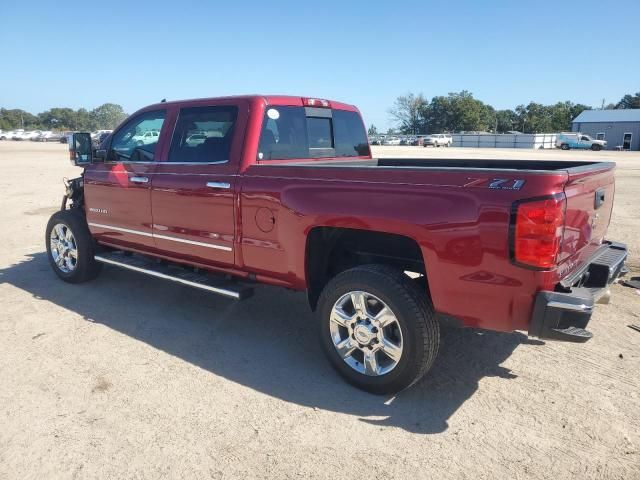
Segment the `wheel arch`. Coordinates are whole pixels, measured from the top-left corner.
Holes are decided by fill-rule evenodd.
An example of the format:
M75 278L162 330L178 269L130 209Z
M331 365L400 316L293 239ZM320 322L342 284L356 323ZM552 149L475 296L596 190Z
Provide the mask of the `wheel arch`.
M415 272L426 284L426 265L419 243L412 237L401 234L354 228L326 226L315 226L308 231L305 252L305 271L308 301L313 311L316 307L318 300L323 289L330 279L341 272L357 266L371 264L378 264L391 266L403 271Z

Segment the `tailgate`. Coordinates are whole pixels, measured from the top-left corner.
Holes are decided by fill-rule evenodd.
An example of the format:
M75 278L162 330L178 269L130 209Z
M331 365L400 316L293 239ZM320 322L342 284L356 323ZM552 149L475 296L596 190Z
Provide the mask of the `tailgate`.
M568 180L564 189L566 200L565 230L559 260L559 264L568 263L563 270L566 274L589 259L602 244L607 231L612 211L615 187L614 172L614 165L608 163L587 167L580 167L568 170Z

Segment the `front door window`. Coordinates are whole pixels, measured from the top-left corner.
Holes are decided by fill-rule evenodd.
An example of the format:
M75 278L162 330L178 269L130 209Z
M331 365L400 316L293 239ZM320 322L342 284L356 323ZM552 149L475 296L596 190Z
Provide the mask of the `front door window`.
M158 141L160 131L165 119L166 111L164 110L145 112L135 117L114 133L111 143L108 155L108 161L123 162L155 161L155 151Z

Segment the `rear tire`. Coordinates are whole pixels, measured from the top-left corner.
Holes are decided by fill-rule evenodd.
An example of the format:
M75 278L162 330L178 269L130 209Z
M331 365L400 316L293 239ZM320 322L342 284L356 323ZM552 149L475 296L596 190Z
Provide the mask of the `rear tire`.
M52 215L47 225L45 239L48 259L56 275L63 280L70 283L80 283L88 281L94 278L100 273L102 264L95 261L94 256L96 247L87 225L83 212L79 209L58 211Z
M330 363L346 381L363 390L376 394L396 393L412 385L422 378L432 365L437 355L440 340L439 325L435 317L433 308L427 293L401 271L384 265L365 265L348 270L339 274L328 283L321 294L318 305L321 343ZM358 310L356 303L365 307ZM385 315L379 313L386 308Z
M561 144L561 149L564 150L570 150L570 148L568 144Z

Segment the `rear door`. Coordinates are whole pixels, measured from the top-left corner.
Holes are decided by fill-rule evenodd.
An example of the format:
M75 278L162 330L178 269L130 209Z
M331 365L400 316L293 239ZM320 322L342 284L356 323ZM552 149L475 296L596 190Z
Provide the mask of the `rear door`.
M248 103L238 100L221 100L214 103L196 103L180 108L166 159L158 164L152 183L151 200L153 212L153 228L156 247L169 256L179 260L227 267L234 265L235 219L235 191L243 138L248 112Z
M602 245L609 223L612 211L615 188L614 177L614 166L605 163L602 168L595 170L591 167L580 167L569 170L569 177L564 189L567 201L565 219L565 228L560 261L570 258L585 259L592 254Z
M153 141L143 145L134 139L152 130L163 131L163 136L167 135L165 126L166 109L157 109L135 115L116 131L113 135L107 149L107 156L105 162L97 162L86 168L84 177L85 189L86 214L90 231L101 242L133 249L146 250L154 247L152 232L151 197L150 193L151 181L160 150L157 135Z

